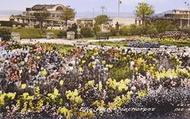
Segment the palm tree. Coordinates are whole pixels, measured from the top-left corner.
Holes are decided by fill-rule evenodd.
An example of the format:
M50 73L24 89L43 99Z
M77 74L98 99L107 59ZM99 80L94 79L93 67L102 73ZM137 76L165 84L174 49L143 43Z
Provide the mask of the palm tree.
M140 2L136 8L136 15L142 19L142 20L143 25L146 25L146 22L145 24L146 20L146 16L147 17L151 16L154 12L153 7L147 3L143 2L141 4Z

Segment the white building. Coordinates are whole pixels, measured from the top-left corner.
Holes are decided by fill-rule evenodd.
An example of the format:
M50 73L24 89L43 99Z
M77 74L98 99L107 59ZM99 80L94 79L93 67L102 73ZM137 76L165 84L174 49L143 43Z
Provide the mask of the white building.
M62 14L63 16L63 10L66 8L70 8L67 6L65 6L61 4L57 4L53 5L52 4L50 5L35 5L31 8L26 8L26 11L22 13L24 14L18 15L12 15L10 18L10 20L15 21L19 23L28 24L26 25L32 26L39 25L39 21L34 17L34 13L43 11L47 11L50 15L47 16L49 17L45 19L43 23L43 25L55 27L60 27L60 25L62 25L65 21L61 19Z
M112 18L111 21L111 25L114 26L118 23L120 26L124 26L133 24L137 23L135 22L135 18Z

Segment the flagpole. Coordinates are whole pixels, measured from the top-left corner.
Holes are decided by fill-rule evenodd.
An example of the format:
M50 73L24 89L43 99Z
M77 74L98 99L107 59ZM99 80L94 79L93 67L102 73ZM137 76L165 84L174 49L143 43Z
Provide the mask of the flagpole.
M118 19L120 15L120 5L121 1L119 0L118 1Z

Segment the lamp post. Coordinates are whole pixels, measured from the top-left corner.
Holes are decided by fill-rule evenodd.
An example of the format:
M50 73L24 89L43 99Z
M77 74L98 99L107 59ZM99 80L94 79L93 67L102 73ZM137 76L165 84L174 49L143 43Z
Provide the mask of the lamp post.
M188 8L188 26L187 24L188 28L190 25L190 3L186 1L185 4Z
M120 6L122 2L121 0L118 0L118 11L117 15L118 13L118 19L120 15Z
M93 7L93 19L95 16L95 11Z
M102 14L103 16L104 14L105 6L101 6Z

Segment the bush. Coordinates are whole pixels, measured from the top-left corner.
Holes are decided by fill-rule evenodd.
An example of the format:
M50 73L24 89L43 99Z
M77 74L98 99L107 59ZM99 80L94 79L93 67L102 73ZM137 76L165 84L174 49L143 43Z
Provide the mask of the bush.
M11 30L8 28L1 28L0 31L0 36L2 40L9 40L11 37Z
M111 28L110 30L110 34L111 36L115 36L119 35L118 32L119 31L115 28Z
M120 30L120 34L125 36L132 35L141 35L152 34L157 33L157 31L156 27L152 24L145 26L141 25L137 25L133 24L134 25L126 26L122 27Z
M61 30L61 32L60 30L56 36L59 38L67 37L66 36L66 31Z
M19 25L23 27L27 25L25 24L20 23L13 21L0 21L0 25L6 27L12 27L13 25L17 25L15 26Z
M174 22L170 21L166 20L168 21L164 20L160 20L156 21L152 23L157 30L159 34L160 33L167 31L173 31L178 30L178 28L176 24Z
M94 33L96 34L101 31L100 27L101 26L95 25L93 29Z
M129 26L125 26L121 28L119 32L120 34L120 35L124 36L128 36L130 31Z
M122 27L120 30L120 34L123 35L128 35L126 36L131 35L141 35L144 31L142 30L144 30L142 26L140 26L133 24L134 25L126 26Z
M54 38L62 38L66 37L66 31L60 30L49 30L46 32L52 32L54 34Z
M87 27L83 27L82 29L81 27L81 33L82 37L93 37L94 35L93 30L91 28Z
M106 15L100 15L95 18L96 25L99 25L107 23L107 22L109 19L110 18Z
M146 28L146 34L153 34L158 33L158 31L155 26L151 24L152 25L148 25Z

